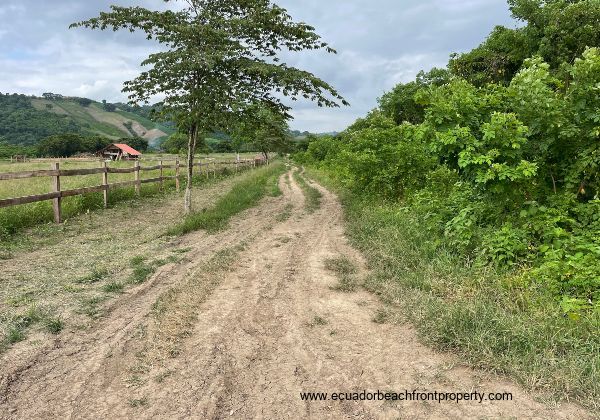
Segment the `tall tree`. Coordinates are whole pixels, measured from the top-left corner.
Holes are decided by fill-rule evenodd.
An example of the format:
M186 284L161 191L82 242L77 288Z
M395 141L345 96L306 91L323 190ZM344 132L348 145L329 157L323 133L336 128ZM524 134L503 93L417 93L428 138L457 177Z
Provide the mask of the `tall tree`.
M249 144L262 153L265 159L269 160L269 152L277 152L282 153L290 151L292 145L286 116L276 110L271 109L267 104L252 104L244 110L244 117L237 121L232 129L234 142L237 144Z
M152 68L142 72L135 80L125 82L124 92L128 92L130 103L148 102L151 96L164 95L162 112L175 120L181 130L188 134L188 179L185 197L185 212L191 212L191 183L193 172L194 153L199 136L226 126L228 121L243 114L244 104L263 102L287 116L289 109L282 101L282 96L301 97L314 101L320 106L335 107L347 103L332 86L310 73L281 63L279 56L282 50L293 52L322 49L329 53L336 53L308 24L294 22L286 10L267 0L164 0L168 3L180 2L183 7L178 10L154 11L139 7L124 7L112 6L110 11L83 22L75 23L70 27L85 27L93 29L124 29L144 32L149 40L154 40L162 45L162 50L151 55L141 64Z

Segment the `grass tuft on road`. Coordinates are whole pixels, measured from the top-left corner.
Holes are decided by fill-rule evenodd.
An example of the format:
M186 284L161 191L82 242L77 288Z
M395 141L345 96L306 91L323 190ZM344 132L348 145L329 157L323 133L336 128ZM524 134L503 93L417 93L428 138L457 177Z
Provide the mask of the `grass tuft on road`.
M294 171L293 175L295 180L299 185L302 190L305 196L305 209L309 214L313 213L320 208L322 195L320 191L308 184L302 175L298 171Z
M231 191L217 201L214 207L187 216L183 222L169 231L170 235L181 235L201 229L214 233L227 227L230 219L234 216L245 210L256 206L261 199L266 196L277 196L281 194L278 184L278 177L285 172L284 164L276 163L249 173L233 187Z
M32 328L37 324L42 325L45 330L53 334L58 334L63 328L63 322L59 317L55 316L52 310L47 308L41 308L34 304L29 307L26 312L12 317L8 323L0 341L0 354L13 344L17 343L26 339L28 330Z
M332 258L325 260L325 267L326 269L335 273L338 278L339 283L331 288L334 290L344 292L351 292L355 291L359 284L356 275L358 271L356 264L347 257L345 256L339 256L341 257Z

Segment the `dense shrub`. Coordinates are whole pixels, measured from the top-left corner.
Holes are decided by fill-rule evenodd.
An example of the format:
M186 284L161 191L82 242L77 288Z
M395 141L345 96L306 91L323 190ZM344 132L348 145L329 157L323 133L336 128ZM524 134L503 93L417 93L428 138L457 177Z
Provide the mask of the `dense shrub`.
M414 94L414 102L393 102L389 94L382 104L390 108L409 106L408 114L415 115L415 104L422 106L423 120L418 126L407 122L396 123L385 109L372 111L366 118L360 119L339 136L313 139L305 151L298 154L299 161L327 169L344 185L355 192L403 201L430 236L427 246L433 250L442 246L472 262L489 265L500 271L513 271L520 284L542 289L558 300L567 314L600 307L600 118L598 112L600 108L600 50L591 47L569 67L569 83L560 82L550 64L539 57L524 60L522 69L507 83L477 86L464 79L454 77L444 84L420 83ZM394 92L405 96L407 89L402 88Z

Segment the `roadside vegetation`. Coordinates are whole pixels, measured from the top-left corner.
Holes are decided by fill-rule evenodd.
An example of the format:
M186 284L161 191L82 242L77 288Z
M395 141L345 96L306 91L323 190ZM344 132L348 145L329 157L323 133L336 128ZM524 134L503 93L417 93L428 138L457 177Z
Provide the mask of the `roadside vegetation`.
M370 272L364 285L417 327L423 341L439 349L457 354L472 366L511 376L527 388L538 390L553 398L577 400L591 407L598 407L600 402L600 318L597 313L590 313L577 319L566 316L555 298L540 289L527 290L512 283L511 277L488 266L477 265L465 260L452 246L445 244L430 248L432 237L423 226L421 217L402 204L360 195L344 188L326 172L308 169L312 176L339 193L345 210L348 237L366 258ZM333 288L342 291L352 291L357 286L352 267L345 260L335 259L326 261L326 268L336 273L341 282Z
M193 213L185 218L183 222L169 231L173 235L182 235L197 230L203 229L213 233L226 228L230 219L237 214L249 208L254 207L264 196L280 196L281 192L278 186L279 176L283 174L286 168L281 162L277 162L266 167L256 170L248 177L234 186L230 192L217 201L212 208Z
M496 28L482 45L469 53L453 56L447 68L420 73L414 82L399 85L380 99L378 107L338 136L313 139L305 152L296 154L295 159L343 192L351 237L367 256L373 273L366 286L390 302L399 302L406 316L415 323L425 340L461 355L472 364L515 377L524 385L596 407L600 406L600 158L598 115L600 74L599 3L591 0L539 2L509 0L513 14L524 22L521 29Z

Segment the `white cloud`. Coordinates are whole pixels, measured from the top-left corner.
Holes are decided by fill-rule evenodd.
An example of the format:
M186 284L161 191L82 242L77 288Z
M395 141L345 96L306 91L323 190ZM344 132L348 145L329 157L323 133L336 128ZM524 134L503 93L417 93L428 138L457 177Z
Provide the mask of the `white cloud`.
M284 55L286 63L311 71L333 85L352 104L351 108L325 110L301 101L293 103L296 120L291 125L301 130L320 131L341 130L374 107L378 97L398 83L411 80L420 70L445 65L451 52L468 50L479 44L496 24L513 25L505 0L327 0L276 0L298 20L309 22L340 54L334 55L317 52ZM82 29L68 30L69 23L95 16L101 11L107 10L110 4L137 5L154 8L163 8L173 4L158 0L96 0L89 2L74 0L3 0L0 12L3 21L0 31L0 92L17 92L38 95L47 91L79 96L87 96L97 100L122 101L127 99L121 91L123 82L135 77L140 71L139 63L157 47L141 36L123 32L101 32Z

